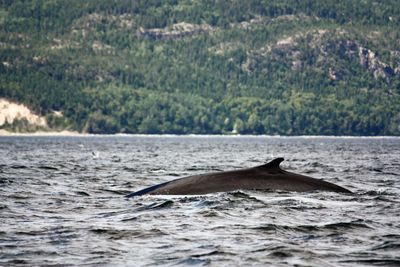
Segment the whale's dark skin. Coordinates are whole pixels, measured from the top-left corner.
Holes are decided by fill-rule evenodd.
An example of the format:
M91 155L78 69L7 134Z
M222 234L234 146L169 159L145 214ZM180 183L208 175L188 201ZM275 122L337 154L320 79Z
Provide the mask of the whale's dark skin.
M268 163L257 167L243 169L190 176L174 180L153 186L127 195L128 198L147 194L154 195L198 195L219 192L223 192L239 190L277 190L303 192L312 191L327 191L345 193L350 193L352 192L340 186L328 182L303 175L293 173L282 170L279 165L284 159L282 158L277 158Z

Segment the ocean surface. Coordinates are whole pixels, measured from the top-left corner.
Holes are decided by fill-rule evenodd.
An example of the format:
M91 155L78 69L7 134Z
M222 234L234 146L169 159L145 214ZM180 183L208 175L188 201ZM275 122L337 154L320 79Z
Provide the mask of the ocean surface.
M0 266L400 266L400 138L375 138L275 137L169 136L41 136L2 136L0 140ZM243 191L219 193L199 196L143 196L127 200L124 195L151 185L188 175L257 166L277 157L284 157L282 169L328 180L351 190L356 194L344 194L325 192L298 193L294 192Z

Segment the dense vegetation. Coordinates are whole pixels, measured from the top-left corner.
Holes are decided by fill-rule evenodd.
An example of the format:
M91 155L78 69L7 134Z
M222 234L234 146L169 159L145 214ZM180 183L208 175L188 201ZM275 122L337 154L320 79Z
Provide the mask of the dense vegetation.
M338 0L334 1L263 0L205 1L175 0L142 1L122 0L0 0L0 96L26 104L38 113L47 116L50 126L56 129L64 128L93 133L225 133L301 135L306 134L339 135L400 135L400 2L395 0L375 1ZM61 111L64 115L63 119L53 116L53 111Z

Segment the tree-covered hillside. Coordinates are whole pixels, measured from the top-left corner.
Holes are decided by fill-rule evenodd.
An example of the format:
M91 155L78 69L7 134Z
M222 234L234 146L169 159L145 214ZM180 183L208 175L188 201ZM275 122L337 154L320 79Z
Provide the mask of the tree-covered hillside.
M301 135L305 134L338 135L400 135L400 2L395 0L330 0L326 1L296 0L246 0L224 1L159 0L155 1L125 0L0 0L0 97L26 104L38 113L47 117L49 126L56 130L62 128L94 133L224 133Z

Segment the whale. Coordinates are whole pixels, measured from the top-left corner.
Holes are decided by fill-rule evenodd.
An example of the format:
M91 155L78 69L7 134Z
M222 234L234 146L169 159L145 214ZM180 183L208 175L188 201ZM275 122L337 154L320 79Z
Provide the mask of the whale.
M310 177L305 175L289 172L281 169L280 164L285 158L277 158L265 164L254 167L235 170L216 172L196 175L180 178L145 188L136 192L124 196L128 198L144 195L200 195L219 192L225 192L243 190L258 190L281 191L293 191L297 192L320 191L326 191L342 193L352 193L350 190L335 184L323 180Z

